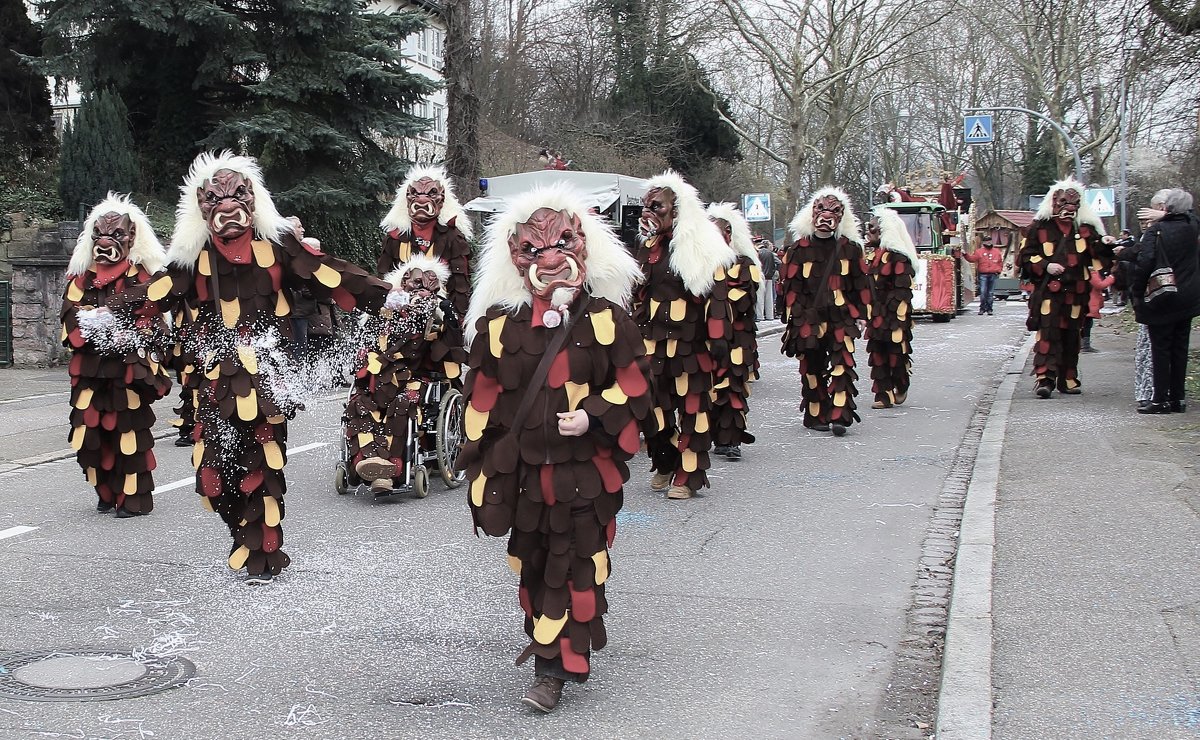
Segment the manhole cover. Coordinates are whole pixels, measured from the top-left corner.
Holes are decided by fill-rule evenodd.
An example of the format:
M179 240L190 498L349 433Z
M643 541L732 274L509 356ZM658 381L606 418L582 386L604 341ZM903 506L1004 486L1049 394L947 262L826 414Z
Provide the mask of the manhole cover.
M195 672L195 666L185 658L103 649L75 649L0 653L0 697L31 701L96 701L129 698L158 693L186 682Z

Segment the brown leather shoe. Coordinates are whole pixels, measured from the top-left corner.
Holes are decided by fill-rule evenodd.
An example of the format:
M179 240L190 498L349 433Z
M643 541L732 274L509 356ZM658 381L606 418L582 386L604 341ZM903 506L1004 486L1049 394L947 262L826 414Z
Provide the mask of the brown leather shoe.
M397 476L396 466L388 460L378 457L371 457L362 460L355 465L355 471L362 481L376 481L380 479L390 480Z
M665 490L670 486L672 478L672 474L666 473L655 472L651 478L650 487L652 491L661 491Z
M902 393L894 393L893 401L894 405L900 405L904 404L907 399L907 391Z
M370 489L373 494L377 496L384 495L390 495L393 491L393 480L390 478L378 478L370 482Z
M536 676L534 682L521 700L523 704L545 713L551 712L557 705L560 699L564 682L560 679L548 676Z
M666 496L668 499L679 500L683 500L690 499L694 495L692 490L686 486L678 485L672 485L667 491Z

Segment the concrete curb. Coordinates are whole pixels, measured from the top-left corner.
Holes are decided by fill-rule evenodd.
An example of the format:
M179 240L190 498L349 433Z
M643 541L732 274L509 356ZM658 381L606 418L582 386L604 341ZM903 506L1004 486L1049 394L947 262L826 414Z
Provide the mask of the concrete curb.
M782 333L784 329L783 324L778 320L774 320L774 324L765 328L759 328L756 332L756 337L761 338Z
M949 608L935 731L938 740L989 740L992 735L992 658L993 654L992 589L995 543L995 509L1004 439L1013 395L1021 378L1036 335L1030 334L1010 362L1007 373L999 386L983 431L963 508Z

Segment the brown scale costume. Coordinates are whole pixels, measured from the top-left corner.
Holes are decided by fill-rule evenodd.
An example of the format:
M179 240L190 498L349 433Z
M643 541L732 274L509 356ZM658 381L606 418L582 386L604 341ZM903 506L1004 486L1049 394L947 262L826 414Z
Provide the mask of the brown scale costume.
M409 463L408 421L420 422L420 400L427 385L437 379L457 380L466 358L461 324L443 292L450 271L441 261L418 255L387 275L385 280L397 290L411 291L415 297L410 304L392 309L386 306L371 324L376 345L368 347L355 374L353 390L343 415L343 428L346 435L350 463L358 467L365 459L387 467L386 475L369 475L364 480L380 482L376 492L392 491L392 479L404 477L404 469ZM421 284L404 286L410 275Z
M759 362L757 341L756 306L758 291L762 283L762 270L757 251L754 247L748 223L734 205L729 203L715 203L708 206L707 213L727 242L737 254L737 261L727 271L726 285L732 318L732 337L727 367L719 368L714 379L712 421L714 453L727 455L731 460L740 458L740 444L754 442L755 438L748 430L750 383L758 379Z
M643 239L636 254L645 279L636 291L632 315L643 335L654 379L655 412L662 431L647 438L647 447L655 474L650 482L652 490L666 490L669 498L685 499L708 484L709 452L712 445L712 396L715 372L728 369L733 333L733 316L729 301L728 270L735 264L737 256L705 214L695 189L670 171L648 181L640 229Z
M786 356L799 357L805 427L823 430L830 427L838 435L859 418L856 409L854 342L859 336L858 321L870 318L871 291L862 254L857 220L853 215L848 196L836 188L822 188L799 212L790 225L795 241L785 249L780 275L784 301L782 351Z
M1053 184L1024 236L1017 259L1022 278L1034 285L1028 303L1027 330L1037 332L1034 350L1035 391L1039 397L1048 398L1054 389L1067 394L1080 393L1078 364L1081 341L1080 333L1087 316L1091 288L1088 278L1088 269L1109 270L1112 259L1112 249L1105 241L1103 224L1086 203L1082 185L1072 179ZM1060 265L1064 270L1056 276L1048 268L1050 264Z
M257 580L268 580L291 562L282 548L287 427L298 406L283 389L272 384L279 376L271 371L281 363L280 351L270 346L274 338L290 336L289 290L306 286L317 300L331 300L344 310L362 309L377 313L392 287L357 267L301 244L291 232L291 225L277 213L255 160L230 154L198 156L184 184L165 274L151 282L143 294L166 311L186 302L193 327L193 342L199 364L188 378L196 410L192 464L196 467L196 488L206 508L220 514L234 538L228 565L236 571L243 567Z
M391 209L380 224L386 233L377 264L377 272L381 277L403 264L414 254L422 254L445 262L451 271L446 283L446 291L460 321L467 313L471 291L470 265L472 252L469 241L474 235L469 217L463 211L444 168L415 166L411 169L398 190Z
M73 352L68 370L71 381L69 442L89 484L97 490L97 511L115 510L119 517L149 514L153 508L153 471L156 467L152 429L156 418L151 404L168 392L171 383L160 358L167 335L165 322L155 306L143 306L134 311L118 308L107 314L107 329L95 326L96 310L114 303L113 298L146 284L163 265L164 253L143 213L127 199L111 194L93 209L83 227L68 269L68 279L61 311L62 343Z
M623 307L640 275L636 264L608 228L569 189L556 187L525 194L492 228L485 246L468 322L471 342L464 422L466 441L457 463L466 472L475 527L492 537L509 534L509 563L520 576L519 599L530 641L517 663L535 654L537 673L558 682L553 702L535 705L547 711L556 703L562 680L586 681L590 668L590 651L602 648L607 640L603 619L607 609L604 586L610 572L609 554L629 472L626 463L639 449L639 431L655 431L649 374L641 334ZM542 383L530 383L554 336L570 328ZM532 395L524 421L516 417L529 391ZM572 434L562 424L583 424Z
M878 206L872 210L873 217L867 228L867 246L875 249L867 269L874 285L871 317L867 331L867 351L873 386L874 399L873 408L887 408L905 402L910 385L913 319L911 312L917 253L903 221L889 208Z

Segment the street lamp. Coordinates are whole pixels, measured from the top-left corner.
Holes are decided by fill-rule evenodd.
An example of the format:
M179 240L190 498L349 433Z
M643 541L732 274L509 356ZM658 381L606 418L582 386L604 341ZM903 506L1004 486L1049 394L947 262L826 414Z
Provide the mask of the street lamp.
M1135 37L1126 41L1122 54L1120 99L1119 104L1120 174L1120 227L1123 232L1127 225L1128 175L1128 145L1127 141L1128 93L1129 70L1127 66L1132 63L1141 47L1140 39Z

